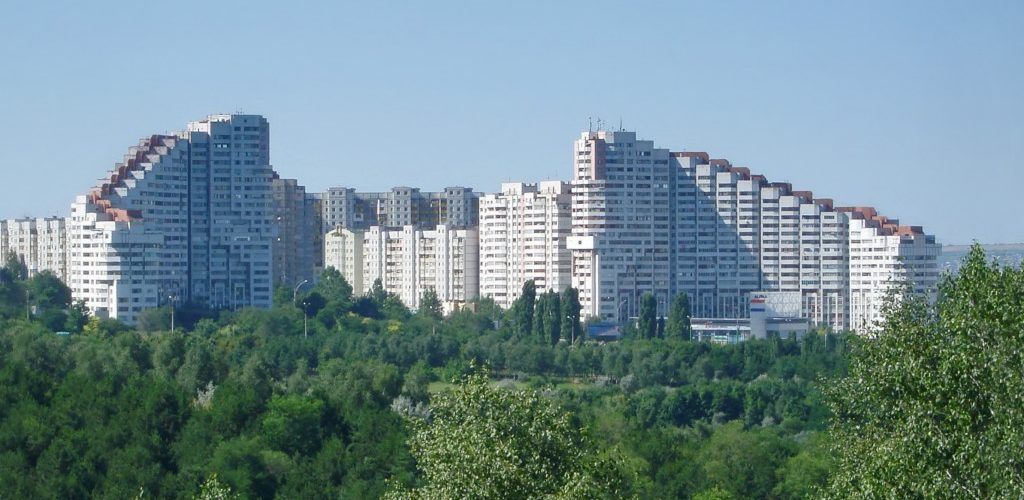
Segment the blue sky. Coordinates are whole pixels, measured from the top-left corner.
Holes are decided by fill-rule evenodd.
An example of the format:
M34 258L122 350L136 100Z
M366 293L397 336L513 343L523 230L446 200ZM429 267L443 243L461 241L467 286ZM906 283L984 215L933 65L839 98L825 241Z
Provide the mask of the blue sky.
M1024 167L1024 2L601 2L5 2L0 19L0 166L7 195L0 200L0 217L65 214L75 194L83 193L141 137L182 128L186 122L212 113L242 111L267 115L272 127L271 157L277 171L317 191L336 184L374 191L402 184L434 189L457 184L494 192L504 180L569 179L572 142L594 116L674 150L700 150L845 205L874 205L884 214L921 226L944 242L1024 242L1024 224L1019 217Z

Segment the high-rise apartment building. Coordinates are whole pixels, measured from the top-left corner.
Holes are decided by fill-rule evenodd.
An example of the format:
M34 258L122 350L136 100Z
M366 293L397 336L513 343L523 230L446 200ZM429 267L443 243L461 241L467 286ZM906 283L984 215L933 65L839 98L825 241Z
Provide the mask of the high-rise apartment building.
M557 181L546 181L535 184L503 183L499 193L485 195L480 200L479 214L480 248L480 295L494 299L500 307L509 308L518 297L526 280L533 280L539 294L550 290L561 292L570 285L570 254L566 245L571 232L571 197L568 183Z
M66 219L62 217L50 217L46 218L31 218L0 220L0 259L5 259L7 255L14 254L24 261L29 277L43 271L50 271L63 280L67 280L67 242Z
M879 274L862 281L864 260L894 260L886 266L902 279L911 280L919 291L933 291L937 277L935 260L941 248L919 228L908 228L866 211L834 208L832 199L816 198L808 191L796 191L787 183L771 183L763 176L700 152L670 153L625 131L586 132L574 145L574 175L572 183L572 234L567 242L572 255L572 284L579 289L584 315L620 320L637 316L641 294L650 292L657 298L658 314L665 314L673 296L682 291L689 295L693 317L746 317L752 292L798 292L802 317L838 330L859 326L876 311L885 287L879 287ZM865 247L894 249L866 254Z
M368 293L376 280L380 280L385 291L397 295L407 307L418 309L423 293L432 288L448 312L479 297L479 263L478 234L476 228L459 229L441 225L429 230L409 225L396 230L374 225L366 230L335 229L325 236L325 265L335 268L348 280L356 294Z
M94 190L75 199L69 224L69 284L76 299L83 299L94 314L133 322L142 310L169 302L190 301L216 308L271 307L272 249L275 227L269 147L269 123L258 115L213 115L188 124L187 130L173 135L154 135L135 145Z
M898 220L881 216L872 207L853 207L841 209L850 216L849 264L850 296L850 328L862 332L871 331L882 318L882 308L890 292L898 291L901 286L910 286L913 293L924 294L934 301L939 274L937 261L941 248L930 235L925 235L921 227L900 225Z
M356 294L362 294L370 288L364 284L363 277L364 272L363 263L363 255L364 231L360 230L355 231L342 228L338 228L331 231L324 236L324 267L333 267L347 280Z
M319 201L294 179L282 179L275 175L272 185L276 234L272 245L273 255L273 283L293 287L304 280L314 281L323 265L322 256L323 237L321 230Z
M409 225L425 228L431 228L441 225L460 228L477 226L477 214L480 195L465 187L449 187L440 192L421 192L418 188L406 187L396 187L387 192L356 192L353 188L335 187L317 195L322 204L322 233L338 227L356 230L364 230L374 226L397 228Z
M674 295L672 232L673 210L672 175L669 150L654 147L653 141L637 140L634 132L585 132L575 143L572 188L572 231L568 244L572 257L572 285L579 290L584 317L596 316L609 319L635 317L639 310L639 297L649 291L657 297L659 314L666 314L670 298Z

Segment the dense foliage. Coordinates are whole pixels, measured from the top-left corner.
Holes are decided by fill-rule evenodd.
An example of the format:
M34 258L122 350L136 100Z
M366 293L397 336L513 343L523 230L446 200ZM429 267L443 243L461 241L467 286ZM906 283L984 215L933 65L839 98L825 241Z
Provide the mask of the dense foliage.
M837 418L831 428L837 468L829 492L835 497L881 498L897 491L910 498L1021 498L1024 494L1024 391L1024 269L988 264L981 248L975 245L957 274L941 282L938 302L932 307L915 296L891 306L877 340L865 343L855 357L849 377L835 384L828 393Z
M510 395L475 386L490 399L515 401L517 390L537 390L526 408L546 408L569 439L586 439L590 450L576 461L612 460L628 480L622 490L643 498L683 498L702 493L740 497L802 498L826 481L830 466L822 437L828 418L816 384L820 378L845 374L849 337L815 334L802 341L772 339L727 346L690 342L673 326L672 334L610 343L583 341L575 291L559 295L530 293L506 313L486 300L441 319L431 296L425 309L414 313L382 289L358 298L341 276L330 272L294 300L292 289L279 290L275 309L213 313L185 305L175 310L176 331L169 333L170 309L154 310L134 329L113 321L85 320L62 293L38 293L63 303L36 307L34 316L24 291L30 282L10 272L0 278L0 496L23 498L136 497L187 497L228 488L246 498L374 498L401 484L409 493L431 487L430 463L422 459L430 442L401 415L445 414L445 402L469 389L450 384L471 372L472 363L490 366L492 383ZM573 469L579 487L587 469ZM303 313L308 317L309 338L303 338ZM561 475L553 484L564 486L573 480Z
M627 498L628 473L621 470L615 460L599 457L593 445L573 422L570 416L553 401L532 390L508 390L492 387L484 373L469 376L458 388L439 395L424 415L408 412L408 422L413 430L410 445L422 475L422 486L411 490L399 488L389 495L394 498L451 499Z

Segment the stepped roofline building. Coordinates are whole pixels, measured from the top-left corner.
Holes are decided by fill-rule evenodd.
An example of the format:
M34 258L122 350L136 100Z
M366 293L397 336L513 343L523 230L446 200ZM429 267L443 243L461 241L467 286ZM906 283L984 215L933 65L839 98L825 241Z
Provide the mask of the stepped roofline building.
M579 289L585 316L622 321L636 316L641 294L652 293L657 299L659 314L664 315L675 294L687 292L694 317L748 317L751 292L794 292L800 295L802 317L837 330L861 327L877 319L880 300L886 289L882 282L892 279L910 281L918 292L932 293L937 281L936 260L941 247L918 226L906 226L880 215L872 207L836 208L831 198L815 197L811 191L795 190L790 183L769 182L767 178L703 152L670 152L625 131L585 131L574 145L574 174L572 184L572 233L567 243L572 255L572 284Z
M271 186L274 174L269 161L269 123L259 115L222 114L189 123L186 130L173 135L153 135L134 145L93 190L74 199L69 227L69 283L75 299L83 299L93 314L132 323L143 310L171 303L192 302L214 308L271 307L272 245L275 232Z

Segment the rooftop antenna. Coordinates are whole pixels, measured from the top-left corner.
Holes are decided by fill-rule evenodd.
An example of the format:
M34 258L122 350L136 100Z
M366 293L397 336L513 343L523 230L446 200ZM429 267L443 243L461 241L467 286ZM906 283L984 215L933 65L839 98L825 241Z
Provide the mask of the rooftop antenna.
M593 132L593 118L588 116L588 128L589 132Z
M624 129L622 123L622 118L620 114L619 125L619 130L620 132L624 131Z

